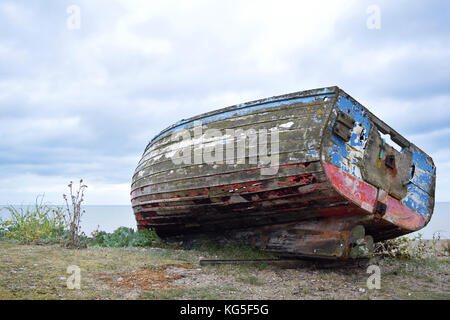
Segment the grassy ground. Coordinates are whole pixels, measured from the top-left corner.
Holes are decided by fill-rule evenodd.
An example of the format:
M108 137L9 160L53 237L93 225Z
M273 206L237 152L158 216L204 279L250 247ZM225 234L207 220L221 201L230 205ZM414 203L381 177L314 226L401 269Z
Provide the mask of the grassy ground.
M229 265L200 267L199 262L200 258L267 258L272 256L254 250L237 247L218 248L211 244L190 250L177 247L143 248L101 248L95 247L79 250L61 248L57 245L24 245L0 240L0 299L450 299L450 258L436 251L422 260L374 259L371 263L381 267L381 290L367 289L366 282L369 275L364 267L322 269L315 265L289 266L265 264L259 265ZM67 289L67 279L71 276L66 272L69 265L77 265L81 271L81 289Z

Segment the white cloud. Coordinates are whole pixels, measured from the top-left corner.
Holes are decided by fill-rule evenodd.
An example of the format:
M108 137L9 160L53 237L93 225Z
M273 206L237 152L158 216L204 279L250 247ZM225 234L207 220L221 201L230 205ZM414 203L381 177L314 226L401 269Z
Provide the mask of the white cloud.
M28 9L27 6L21 4L9 2L0 3L0 13L3 13L3 16L11 22L21 27L25 27L30 30L32 27L31 21L35 18L31 10Z
M67 143L70 143L70 138L84 136L88 135L87 131L80 126L80 117L69 117L67 118L28 118L24 119L14 118L4 118L0 120L0 138L1 136L0 146L6 144L12 145L45 142L49 139L54 137L67 138Z

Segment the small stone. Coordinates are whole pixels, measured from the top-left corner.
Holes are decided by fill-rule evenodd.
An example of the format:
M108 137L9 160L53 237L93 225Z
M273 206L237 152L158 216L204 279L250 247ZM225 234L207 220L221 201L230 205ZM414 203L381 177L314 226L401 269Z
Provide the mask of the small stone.
M36 286L31 286L28 288L32 289L36 289Z
M123 279L124 278L120 277L116 280L119 282L123 280Z
M364 293L367 291L363 288L359 288L359 292Z
M67 278L65 277L60 277L60 280L63 281L67 280Z

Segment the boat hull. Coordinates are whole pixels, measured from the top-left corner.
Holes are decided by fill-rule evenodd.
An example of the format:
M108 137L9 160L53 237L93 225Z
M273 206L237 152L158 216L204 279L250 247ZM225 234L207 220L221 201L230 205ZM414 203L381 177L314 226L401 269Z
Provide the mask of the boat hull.
M133 176L131 200L139 229L152 228L163 238L189 239L201 236L238 239L265 249L287 255L338 258L358 257L370 250L374 240L379 241L418 230L426 225L431 218L434 202L435 169L432 159L373 115L364 107L337 87L329 87L260 100L223 109L182 121L163 131L149 143ZM404 148L399 152L379 138L380 132L388 134Z

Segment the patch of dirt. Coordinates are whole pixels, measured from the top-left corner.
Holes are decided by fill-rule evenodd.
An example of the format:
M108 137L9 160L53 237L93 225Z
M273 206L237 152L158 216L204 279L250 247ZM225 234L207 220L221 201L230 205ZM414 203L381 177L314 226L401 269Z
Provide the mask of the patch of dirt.
M316 299L327 298L354 299L363 298L366 292L365 285L365 269L323 270L315 270L303 267L294 269L281 269L277 266L269 266L263 270L248 269L244 267L238 271L233 265L222 268L209 267L201 269L194 269L189 272L181 272L182 277L175 278L171 283L179 287L190 288L199 288L212 286L216 286L225 288L230 287L235 288L237 292L241 292L245 299L274 299L278 300L283 299Z
M167 288L172 288L177 287L169 282L181 278L182 276L175 272L168 272L168 269L183 270L193 268L193 265L189 264L170 264L159 268L148 268L128 273L102 274L98 274L100 279L102 280L112 287L133 289L137 288L138 289L150 291L153 290Z

